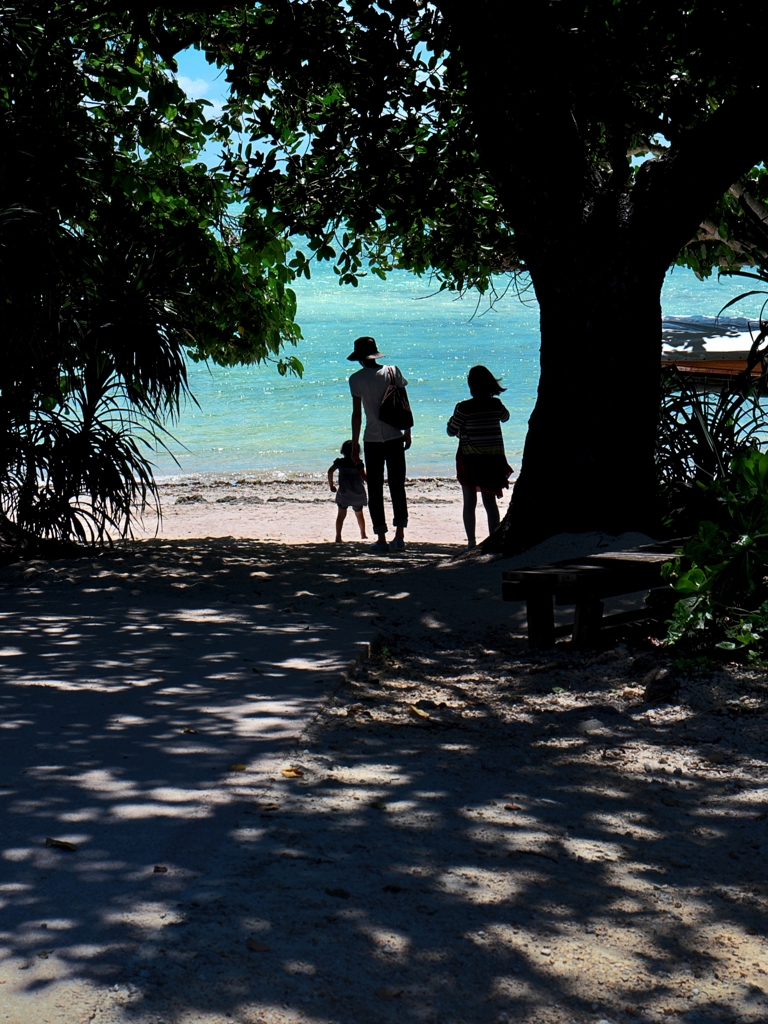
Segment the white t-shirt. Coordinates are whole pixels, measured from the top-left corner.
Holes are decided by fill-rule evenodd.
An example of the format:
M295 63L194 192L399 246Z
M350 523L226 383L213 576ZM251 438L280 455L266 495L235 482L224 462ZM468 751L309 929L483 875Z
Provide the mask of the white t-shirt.
M348 378L352 396L361 398L366 418L366 424L363 438L364 442L382 442L403 436L399 429L380 421L378 415L380 406L391 379L390 371L394 371L394 384L399 387L406 387L407 381L397 367L379 366L381 367L363 367Z

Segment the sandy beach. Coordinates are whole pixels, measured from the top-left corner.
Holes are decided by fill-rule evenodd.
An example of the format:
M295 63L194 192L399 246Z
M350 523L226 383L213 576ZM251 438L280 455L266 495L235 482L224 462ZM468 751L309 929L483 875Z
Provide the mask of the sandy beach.
M768 1017L768 895L764 875L768 757L763 725L768 708L763 673L727 663L691 666L669 704L643 703L644 673L673 660L640 622L593 652L574 652L566 640L542 654L527 649L523 606L501 601L500 571L516 562L484 556L455 557L463 542L458 488L438 479L410 484L413 527L406 551L376 556L355 543L333 544L334 503L318 480L262 481L215 477L164 484L165 520L160 537L124 543L96 557L15 563L0 570L0 902L0 1015L7 1024L651 1024L763 1024ZM534 562L638 543L642 537L565 536L527 555Z
M169 539L186 539L194 537L233 537L293 544L333 542L335 535L336 504L324 478L298 475L277 479L248 474L201 474L162 481L160 485L163 519L157 536ZM461 488L457 481L447 478L419 478L406 481L409 510L408 540L412 542L434 542L444 545L462 545L466 543L462 522ZM353 513L349 510L343 536L345 541L359 543L359 534ZM148 517L143 531L137 531L137 536L150 537L155 536L155 522ZM480 501L478 526L485 520ZM503 511L508 503L508 493L499 503Z

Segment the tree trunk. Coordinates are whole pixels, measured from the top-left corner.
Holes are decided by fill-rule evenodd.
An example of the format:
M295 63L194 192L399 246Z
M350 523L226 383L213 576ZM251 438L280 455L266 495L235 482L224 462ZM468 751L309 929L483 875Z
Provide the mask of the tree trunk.
M658 528L654 455L660 396L661 305L660 293L666 267L650 266L647 251L636 252L608 240L591 253L576 245L577 257L545 261L531 272L540 307L541 341L541 373L536 404L530 419L521 470L507 514L497 532L485 543L485 550L514 554L560 532L604 531L613 535L632 530L653 534Z
M507 516L484 548L513 554L559 532L642 530L651 534L658 530L654 454L660 395L660 293L665 272L731 184L761 158L762 135L753 128L765 120L768 89L746 83L699 124L677 134L667 158L646 162L632 178L626 156L629 134L624 121L619 121L611 153L588 141L609 107L598 103L580 125L569 79L580 74L558 3L528 4L522 36L519 5L489 0L476 0L470 19L458 0L435 0L449 28L451 59L459 60L466 75L467 97L484 172L493 181L520 254L531 274L541 309L541 374L536 405L530 420L521 471Z

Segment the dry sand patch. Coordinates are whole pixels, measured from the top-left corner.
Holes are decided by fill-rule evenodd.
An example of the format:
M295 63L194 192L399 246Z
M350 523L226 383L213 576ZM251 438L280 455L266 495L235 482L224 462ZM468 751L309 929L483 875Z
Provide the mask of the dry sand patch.
M200 537L232 537L293 544L334 542L336 512L335 495L330 492L326 481L306 475L277 480L252 474L223 473L186 477L160 482L163 517L158 536L168 539ZM446 478L412 478L405 483L409 506L408 540L415 543L465 544L466 540L463 528L461 488L456 481ZM359 530L350 511L343 529L344 540L351 546L360 547ZM144 536L155 536L155 523L149 517L144 524ZM366 511L369 538L371 533L369 517ZM508 501L502 500L500 504L503 510Z

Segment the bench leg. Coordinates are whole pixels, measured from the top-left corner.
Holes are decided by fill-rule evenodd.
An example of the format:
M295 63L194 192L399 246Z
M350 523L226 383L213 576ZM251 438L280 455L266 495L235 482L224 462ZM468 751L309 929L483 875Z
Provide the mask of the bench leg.
M596 598L588 598L576 604L572 638L574 646L580 648L587 648L595 645L601 628L604 604Z
M529 645L534 648L543 649L554 647L555 641L553 598L551 593L535 594L528 597L526 601Z

